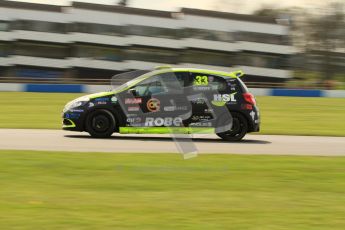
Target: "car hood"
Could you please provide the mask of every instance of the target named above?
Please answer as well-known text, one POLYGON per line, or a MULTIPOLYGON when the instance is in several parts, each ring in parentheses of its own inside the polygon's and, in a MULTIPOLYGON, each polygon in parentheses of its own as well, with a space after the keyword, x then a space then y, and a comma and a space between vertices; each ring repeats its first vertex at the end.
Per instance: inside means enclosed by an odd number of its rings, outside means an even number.
POLYGON ((90 99, 100 98, 101 97, 112 96, 116 94, 115 92, 111 92, 107 91, 109 92, 102 92, 86 95, 86 97, 88 97, 90 99))

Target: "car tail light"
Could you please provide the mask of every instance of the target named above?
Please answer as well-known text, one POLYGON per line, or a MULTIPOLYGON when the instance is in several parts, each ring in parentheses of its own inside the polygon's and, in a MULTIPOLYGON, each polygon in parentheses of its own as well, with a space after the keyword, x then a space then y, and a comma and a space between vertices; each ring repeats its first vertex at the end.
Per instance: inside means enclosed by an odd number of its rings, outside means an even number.
POLYGON ((245 100, 245 101, 253 105, 256 105, 256 101, 254 96, 252 95, 254 94, 248 93, 244 93, 243 96, 245 100))
POLYGON ((249 104, 245 103, 247 104, 242 104, 241 107, 241 109, 248 110, 252 110, 253 109, 253 105, 251 104, 249 104))

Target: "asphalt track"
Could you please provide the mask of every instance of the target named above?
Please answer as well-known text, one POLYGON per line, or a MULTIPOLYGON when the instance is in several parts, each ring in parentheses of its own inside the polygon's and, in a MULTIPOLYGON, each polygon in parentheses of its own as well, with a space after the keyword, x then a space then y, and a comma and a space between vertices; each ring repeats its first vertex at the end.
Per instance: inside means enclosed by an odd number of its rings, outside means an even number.
POLYGON ((178 139, 178 145, 170 135, 114 135, 108 139, 94 139, 89 137, 87 133, 70 132, 59 130, 41 130, 19 129, 0 129, 0 149, 5 150, 36 150, 59 151, 88 152, 139 153, 179 153, 181 148, 190 153, 196 149, 198 153, 247 154, 293 155, 343 156, 345 156, 345 137, 333 137, 299 136, 267 135, 247 135, 243 141, 238 143, 228 143, 223 141, 214 135, 193 135, 194 139, 178 139))

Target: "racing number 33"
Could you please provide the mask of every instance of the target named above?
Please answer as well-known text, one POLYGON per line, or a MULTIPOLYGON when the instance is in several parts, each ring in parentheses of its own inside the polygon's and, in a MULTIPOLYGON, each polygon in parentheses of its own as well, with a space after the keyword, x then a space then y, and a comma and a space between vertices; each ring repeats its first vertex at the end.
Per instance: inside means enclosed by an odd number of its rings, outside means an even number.
POLYGON ((206 76, 196 76, 194 80, 194 84, 197 85, 208 85, 208 77, 206 76))

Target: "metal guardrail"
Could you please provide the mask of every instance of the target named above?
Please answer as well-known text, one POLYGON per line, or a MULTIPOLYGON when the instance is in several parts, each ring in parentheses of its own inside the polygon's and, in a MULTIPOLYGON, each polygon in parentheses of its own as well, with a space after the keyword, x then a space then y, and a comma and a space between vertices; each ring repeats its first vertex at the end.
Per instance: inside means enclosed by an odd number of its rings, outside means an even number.
POLYGON ((307 84, 302 82, 296 81, 289 81, 284 83, 264 82, 245 82, 246 86, 249 88, 275 88, 294 89, 315 89, 319 90, 328 89, 331 87, 328 85, 323 83, 319 83, 307 84))
MULTIPOLYGON (((91 79, 69 78, 39 78, 22 77, 18 78, 10 77, 0 77, 0 83, 14 83, 37 84, 74 84, 97 85, 110 85, 111 83, 116 85, 120 85, 132 79, 91 79)), ((329 89, 330 87, 329 85, 320 83, 309 84, 307 85, 300 82, 294 81, 289 81, 284 83, 266 82, 245 82, 248 88, 283 88, 290 89, 288 88, 295 89, 329 89)))

